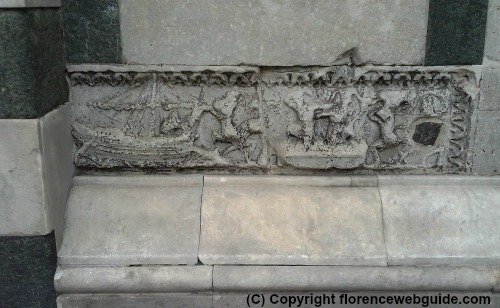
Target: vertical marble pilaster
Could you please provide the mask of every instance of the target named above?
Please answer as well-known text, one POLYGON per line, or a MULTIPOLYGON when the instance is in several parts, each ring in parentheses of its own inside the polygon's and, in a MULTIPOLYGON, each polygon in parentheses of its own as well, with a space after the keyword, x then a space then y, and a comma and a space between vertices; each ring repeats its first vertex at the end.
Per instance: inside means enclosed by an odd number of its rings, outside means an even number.
POLYGON ((430 0, 429 5, 429 15, 427 31, 426 51, 425 64, 433 66, 440 65, 470 65, 481 64, 483 56, 484 38, 486 23, 488 0, 430 0))

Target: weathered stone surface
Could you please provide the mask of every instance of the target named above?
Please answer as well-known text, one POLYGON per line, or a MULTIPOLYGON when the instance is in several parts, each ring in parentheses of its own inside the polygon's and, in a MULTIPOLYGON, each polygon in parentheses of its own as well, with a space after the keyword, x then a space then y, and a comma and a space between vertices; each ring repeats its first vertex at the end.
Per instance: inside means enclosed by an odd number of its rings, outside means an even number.
POLYGON ((83 267, 67 268, 63 267, 59 267, 55 275, 54 282, 56 290, 60 293, 70 294, 95 293, 164 293, 187 292, 210 292, 212 288, 212 267, 208 266, 149 266, 147 267, 95 267, 91 268, 83 267))
POLYGON ((434 0, 429 0, 429 14, 427 32, 425 63, 427 65, 462 65, 481 64, 483 59, 483 55, 485 40, 486 23, 488 12, 488 0, 456 0, 452 1, 434 0))
POLYGON ((56 242, 59 247, 62 242, 62 236, 67 199, 72 185, 75 168, 73 162, 73 144, 71 134, 71 124, 70 105, 67 104, 57 109, 50 112, 39 120, 40 141, 42 149, 42 157, 43 179, 46 207, 46 214, 47 224, 55 230, 56 242))
MULTIPOLYGON (((118 0, 106 0, 102 1, 86 0, 62 0, 62 13, 64 24, 64 31, 66 59, 68 63, 122 63, 121 45, 120 22, 118 0)), ((130 1, 122 1, 125 4, 130 1)))
MULTIPOLYGON (((370 169, 434 167, 463 166, 464 153, 457 152, 457 146, 450 141, 461 139, 460 144, 467 143, 463 138, 456 135, 457 131, 451 128, 453 122, 465 133, 468 129, 469 103, 450 87, 425 84, 397 82, 369 82, 363 85, 350 84, 349 75, 339 70, 330 78, 346 80, 349 86, 338 85, 330 86, 300 85, 307 74, 270 73, 270 77, 263 75, 264 85, 263 103, 266 109, 268 134, 267 138, 278 160, 278 164, 291 165, 298 168, 327 169, 332 168, 346 169, 363 166, 370 169), (435 133, 435 143, 430 146, 412 138, 422 123, 441 126, 435 133), (298 80, 295 88, 280 84, 288 78, 298 80), (463 108, 453 104, 454 99, 457 102, 464 101, 463 108)), ((382 70, 370 72, 370 68, 357 70, 353 79, 366 78, 373 81, 379 78, 386 78, 393 81, 399 79, 389 73, 384 77, 382 70)))
POLYGON ((350 266, 226 266, 214 266, 214 291, 218 292, 259 291, 320 291, 324 290, 337 291, 467 291, 471 292, 478 291, 492 291, 494 280, 492 269, 479 267, 475 268, 461 267, 419 267, 397 266, 392 267, 350 266))
MULTIPOLYGON (((256 167, 267 164, 267 153, 263 151, 263 147, 259 101, 256 88, 252 86, 254 73, 249 71, 235 74, 228 81, 223 73, 213 73, 211 81, 223 83, 210 86, 202 86, 194 84, 176 85, 177 74, 155 73, 123 74, 124 78, 132 77, 131 87, 109 87, 99 94, 101 87, 85 87, 93 97, 93 101, 80 104, 75 106, 74 136, 77 144, 76 163, 82 166, 109 167, 153 167, 158 168, 212 166, 227 166, 256 167)), ((74 98, 84 95, 81 91, 75 91, 74 98)), ((81 75, 73 73, 75 83, 81 75)), ((200 76, 203 83, 204 73, 193 73, 200 76)), ((121 73, 111 77, 120 79, 121 73)), ((97 82, 106 82, 107 75, 102 80, 97 82)), ((128 82, 125 78, 122 82, 128 82)))
POLYGON ((481 81, 479 109, 473 123, 475 133, 474 137, 475 141, 471 149, 473 153, 473 172, 482 175, 500 174, 500 158, 498 154, 500 150, 500 139, 498 136, 498 130, 500 118, 500 39, 499 32, 500 22, 500 0, 490 0, 488 6, 488 17, 482 76, 481 81))
POLYGON ((69 104, 51 112, 37 120, 0 120, 0 128, 2 132, 0 139, 0 196, 0 234, 25 234, 29 235, 46 234, 52 230, 56 229, 56 242, 60 245, 67 196, 71 186, 74 171, 73 160, 73 142, 71 136, 71 122, 69 104))
MULTIPOLYGON (((495 65, 491 62, 489 62, 488 65, 483 68, 481 82, 480 91, 479 110, 484 111, 500 111, 500 63, 495 65)), ((481 134, 486 132, 480 131, 479 133, 481 134)))
POLYGON ((436 181, 443 183, 429 182, 424 178, 420 180, 412 179, 411 186, 401 177, 391 177, 379 176, 379 186, 382 202, 384 221, 384 227, 389 265, 500 265, 500 226, 498 222, 500 218, 500 178, 493 178, 489 184, 483 183, 447 183, 449 177, 436 177, 436 181))
POLYGON ((127 63, 153 64, 230 65, 248 64, 255 65, 329 65, 349 50, 355 48, 356 61, 384 64, 423 64, 428 8, 428 0, 377 1, 373 0, 365 1, 362 6, 356 2, 336 0, 307 0, 284 2, 272 0, 260 1, 254 0, 242 2, 236 1, 217 2, 200 0, 178 1, 155 0, 142 3, 131 1, 120 2, 120 13, 124 58, 127 63))
POLYGON ((0 10, 0 67, 0 118, 36 118, 41 116, 58 106, 67 102, 68 91, 65 73, 61 19, 58 8, 44 8, 42 9, 17 9, 0 10))
POLYGON ((76 177, 69 199, 62 246, 58 253, 59 265, 112 265, 163 264, 193 264, 197 263, 202 182, 202 176, 123 176, 119 177, 107 176, 76 177))
POLYGON ((193 294, 180 293, 178 294, 172 293, 170 294, 115 294, 111 295, 107 294, 67 295, 60 295, 57 299, 58 307, 63 308, 76 308, 80 307, 95 308, 105 308, 110 307, 131 308, 141 307, 154 308, 161 308, 165 307, 174 308, 207 308, 212 307, 212 295, 203 293, 193 294))
POLYGON ((42 160, 39 141, 37 120, 0 120, 0 228, 0 235, 26 235, 45 234, 50 233, 50 228, 45 218, 45 208, 42 169, 42 160))
POLYGON ((278 167, 296 169, 416 169, 431 168, 448 172, 466 171, 470 112, 478 92, 475 74, 472 70, 455 68, 451 71, 446 69, 394 67, 336 67, 292 70, 277 69, 260 71, 256 68, 224 68, 200 67, 193 69, 154 66, 149 68, 142 66, 73 67, 70 72, 75 121, 73 133, 77 147, 75 159, 77 165, 89 167, 154 168, 219 167, 257 168, 278 167), (423 124, 433 128, 429 136, 418 137, 424 132, 418 130, 423 124))
POLYGON ((474 149, 472 149, 474 153, 473 158, 473 171, 478 174, 485 175, 500 174, 500 136, 497 129, 500 127, 500 111, 479 111, 477 114, 477 120, 474 149))
POLYGON ((349 265, 355 264, 370 265, 385 265, 386 261, 383 238, 381 210, 378 190, 374 187, 347 187, 343 184, 339 187, 334 184, 336 178, 289 177, 286 183, 280 184, 280 177, 252 176, 231 176, 225 177, 205 176, 202 211, 202 220, 199 259, 205 264, 236 264, 349 265))
POLYGON ((500 62, 500 0, 488 0, 488 11, 485 42, 484 57, 491 61, 495 61, 500 62))

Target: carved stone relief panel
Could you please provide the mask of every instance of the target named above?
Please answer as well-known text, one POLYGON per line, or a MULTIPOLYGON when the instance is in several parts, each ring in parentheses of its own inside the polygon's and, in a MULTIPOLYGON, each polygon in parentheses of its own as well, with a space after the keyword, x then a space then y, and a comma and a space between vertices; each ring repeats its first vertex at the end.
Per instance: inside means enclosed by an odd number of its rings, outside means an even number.
POLYGON ((459 172, 467 169, 467 144, 470 127, 470 116, 476 89, 476 80, 472 71, 460 70, 443 72, 403 68, 391 71, 387 68, 370 68, 334 67, 293 71, 274 70, 226 71, 177 72, 165 71, 119 72, 71 71, 68 78, 72 84, 75 116, 73 131, 76 146, 75 161, 78 166, 105 168, 141 168, 145 167, 164 168, 221 167, 252 168, 345 169, 361 168, 378 170, 393 169, 411 170, 432 168, 445 172, 459 172))
MULTIPOLYGON (((171 167, 228 166, 250 167, 265 163, 265 154, 262 150, 261 113, 256 88, 242 79, 231 81, 222 79, 210 84, 204 79, 207 75, 193 76, 192 80, 185 79, 185 74, 171 74, 154 72, 121 77, 118 81, 115 75, 94 76, 92 83, 121 85, 126 82, 129 86, 101 98, 87 102, 78 107, 86 112, 79 111, 73 125, 73 134, 77 147, 75 158, 77 165, 107 168, 114 167, 171 167)), ((71 75, 70 79, 76 85, 90 86, 90 82, 81 82, 78 75, 71 75)))
POLYGON ((469 129, 470 96, 458 87, 453 78, 474 78, 468 75, 424 74, 415 71, 404 74, 368 72, 363 76, 353 77, 347 72, 337 72, 319 76, 304 74, 296 81, 299 74, 275 73, 264 74, 263 103, 265 109, 267 137, 279 165, 290 165, 298 168, 325 169, 333 168, 348 169, 359 167, 374 169, 407 169, 435 167, 453 169, 465 167, 466 135, 469 129))

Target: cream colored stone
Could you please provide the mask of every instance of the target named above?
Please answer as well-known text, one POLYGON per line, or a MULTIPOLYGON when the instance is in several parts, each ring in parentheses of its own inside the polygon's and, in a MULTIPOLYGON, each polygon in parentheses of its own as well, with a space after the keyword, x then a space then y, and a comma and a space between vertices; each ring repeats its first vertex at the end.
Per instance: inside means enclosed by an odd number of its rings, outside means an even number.
POLYGON ((382 201, 384 220, 386 243, 389 265, 500 265, 500 203, 500 186, 497 179, 475 184, 468 182, 466 176, 461 184, 456 180, 450 185, 448 177, 430 177, 430 181, 425 184, 425 179, 408 183, 413 177, 381 177, 379 179, 379 185, 382 201), (436 183, 440 178, 442 183, 436 183))
POLYGON ((278 264, 301 265, 386 265, 386 260, 383 239, 382 222, 379 193, 376 187, 350 187, 343 183, 350 178, 257 176, 206 176, 203 196, 201 238, 199 257, 204 264, 278 264))
POLYGON ((73 162, 73 140, 71 134, 71 125, 70 106, 67 104, 49 113, 40 119, 40 135, 42 147, 43 167, 43 183, 46 196, 46 211, 47 223, 55 230, 56 243, 58 248, 62 242, 62 236, 67 199, 71 188, 75 169, 73 162))
POLYGON ((428 12, 428 0, 371 0, 365 1, 319 0, 280 1, 276 0, 224 1, 189 0, 157 0, 144 2, 125 0, 120 3, 120 12, 123 54, 127 63, 205 65, 237 65, 241 64, 260 65, 327 65, 335 62, 338 58, 352 56, 359 62, 371 62, 381 64, 422 64, 424 58, 428 12), (345 54, 349 49, 356 49, 353 54, 345 54))
POLYGON ((58 253, 59 264, 80 266, 85 265, 109 266, 124 265, 163 264, 196 264, 198 260, 197 256, 199 239, 199 229, 202 182, 202 176, 88 176, 86 177, 76 177, 74 185, 69 197, 62 246, 58 253))
POLYGON ((1 119, 0 125, 0 235, 27 235, 46 234, 50 232, 51 228, 46 219, 45 202, 45 197, 42 174, 42 159, 38 131, 38 120, 9 120, 1 119))

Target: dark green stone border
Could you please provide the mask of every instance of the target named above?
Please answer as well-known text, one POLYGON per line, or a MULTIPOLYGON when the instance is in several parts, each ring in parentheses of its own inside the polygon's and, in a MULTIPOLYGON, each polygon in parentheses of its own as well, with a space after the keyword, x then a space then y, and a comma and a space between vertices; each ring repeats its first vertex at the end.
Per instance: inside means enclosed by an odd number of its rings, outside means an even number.
POLYGON ((429 0, 429 14, 426 47, 425 65, 435 66, 436 65, 473 65, 482 64, 484 48, 486 24, 488 9, 488 0, 429 0))
POLYGON ((65 75, 64 49, 60 8, 31 8, 29 9, 0 9, 0 119, 11 118, 25 119, 41 117, 58 106, 67 102, 68 96, 68 88, 65 75))
POLYGON ((56 307, 56 294, 53 281, 57 263, 56 249, 54 233, 42 236, 6 236, 0 237, 0 307, 56 307))
POLYGON ((67 63, 122 63, 122 56, 121 39, 119 9, 118 0, 62 0, 62 4, 66 57, 67 63))

